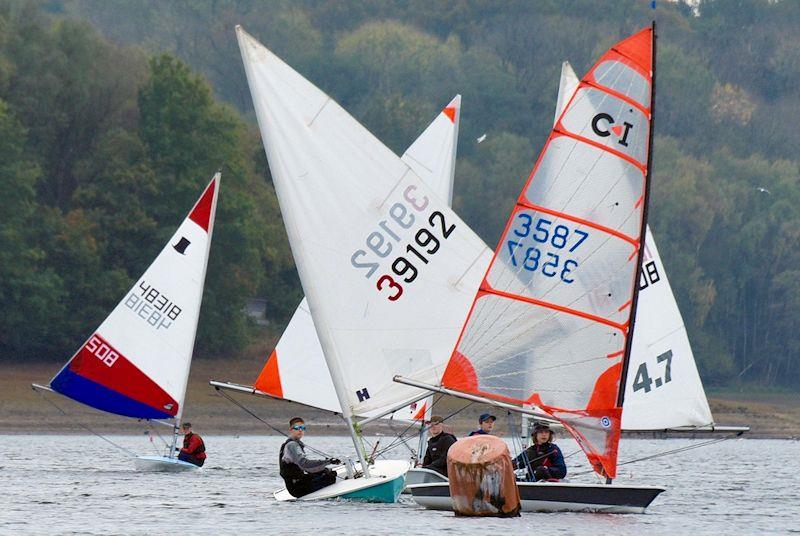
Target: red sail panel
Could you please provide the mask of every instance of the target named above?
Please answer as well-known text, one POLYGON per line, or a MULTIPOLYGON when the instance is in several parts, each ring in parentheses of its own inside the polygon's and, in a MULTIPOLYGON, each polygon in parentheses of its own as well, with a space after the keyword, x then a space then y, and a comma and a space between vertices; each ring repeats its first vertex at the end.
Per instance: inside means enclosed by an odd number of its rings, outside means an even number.
POLYGON ((647 172, 649 164, 652 79, 653 28, 647 28, 613 46, 588 72, 560 116, 512 212, 442 380, 443 386, 508 402, 537 405, 564 424, 580 444, 598 473, 615 477, 621 413, 618 398, 635 298, 639 249, 643 239, 647 172))

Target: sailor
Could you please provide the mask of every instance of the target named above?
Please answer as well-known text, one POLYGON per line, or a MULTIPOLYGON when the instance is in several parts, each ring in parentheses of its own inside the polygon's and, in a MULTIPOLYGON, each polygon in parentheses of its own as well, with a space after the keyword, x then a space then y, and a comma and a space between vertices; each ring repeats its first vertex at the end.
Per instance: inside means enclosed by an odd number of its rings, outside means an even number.
POLYGON ((565 478, 567 470, 562 453, 559 447, 553 443, 553 432, 547 422, 535 422, 531 433, 532 445, 513 460, 514 469, 526 469, 526 481, 557 480, 565 478))
POLYGON ((181 428, 184 435, 183 444, 183 448, 180 448, 178 458, 179 460, 193 464, 202 468, 207 457, 204 443, 201 437, 197 434, 193 433, 191 422, 183 422, 181 428))
POLYGON ((447 476, 447 453, 449 449, 457 440, 455 436, 444 431, 444 420, 441 416, 435 415, 430 418, 429 423, 429 435, 428 444, 424 458, 422 467, 426 469, 430 469, 447 476))
POLYGON ((479 423, 479 429, 474 431, 470 432, 469 436, 480 435, 492 434, 493 427, 496 420, 496 416, 486 413, 480 416, 478 421, 479 423))
POLYGON ((340 465, 341 461, 334 458, 329 458, 316 460, 307 458, 305 452, 305 446, 302 440, 306 428, 303 418, 295 417, 289 421, 289 429, 288 438, 280 448, 279 457, 280 476, 284 479, 286 487, 290 494, 296 498, 302 497, 332 484, 336 481, 336 472, 326 467, 330 465, 340 465))

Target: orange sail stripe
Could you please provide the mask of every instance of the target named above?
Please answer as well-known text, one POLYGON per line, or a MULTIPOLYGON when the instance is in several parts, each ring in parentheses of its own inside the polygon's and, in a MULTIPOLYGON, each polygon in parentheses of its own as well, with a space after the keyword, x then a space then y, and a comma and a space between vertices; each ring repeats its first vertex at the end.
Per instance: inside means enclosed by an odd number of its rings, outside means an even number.
POLYGON ((448 117, 449 117, 452 123, 455 123, 456 109, 454 106, 444 108, 443 113, 448 117))
POLYGON ((648 73, 652 73, 653 67, 652 59, 653 53, 653 27, 648 27, 643 29, 613 46, 612 50, 628 58, 637 64, 648 73))
POLYGON ((283 398, 283 394, 278 365, 278 359, 277 350, 273 350, 257 379, 254 386, 258 390, 278 398, 283 398))
POLYGON ((646 116, 650 120, 650 110, 638 102, 631 98, 604 85, 587 80, 581 83, 579 87, 590 87, 594 89, 605 93, 625 102, 626 103, 636 108, 646 116))

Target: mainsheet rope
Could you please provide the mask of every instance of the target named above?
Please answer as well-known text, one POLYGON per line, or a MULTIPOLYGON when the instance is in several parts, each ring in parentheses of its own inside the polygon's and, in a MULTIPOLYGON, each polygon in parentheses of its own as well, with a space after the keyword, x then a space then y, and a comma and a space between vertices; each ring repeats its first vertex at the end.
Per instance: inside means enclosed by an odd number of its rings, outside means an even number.
POLYGON ((131 457, 137 457, 135 453, 93 430, 88 426, 74 419, 64 410, 51 400, 47 398, 41 390, 34 387, 34 391, 37 392, 42 399, 51 405, 58 411, 68 419, 75 424, 118 449, 124 452, 131 457))
MULTIPOLYGON (((216 391, 227 399, 232 403, 237 406, 260 422, 262 423, 272 430, 285 437, 289 437, 287 433, 272 425, 236 400, 223 390, 215 386, 216 391)), ((318 449, 312 447, 304 443, 305 448, 326 458, 336 458, 318 449)))

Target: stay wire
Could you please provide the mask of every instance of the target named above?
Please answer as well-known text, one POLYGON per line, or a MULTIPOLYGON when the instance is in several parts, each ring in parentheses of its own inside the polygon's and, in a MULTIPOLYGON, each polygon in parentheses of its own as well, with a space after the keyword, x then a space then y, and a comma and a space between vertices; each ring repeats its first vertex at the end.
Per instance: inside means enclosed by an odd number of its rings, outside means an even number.
MULTIPOLYGON (((736 432, 736 433, 723 437, 710 440, 694 445, 690 445, 662 452, 636 459, 630 460, 617 464, 617 467, 619 467, 644 461, 654 459, 673 454, 676 454, 729 440, 741 436, 744 432, 736 432)), ((594 473, 594 470, 576 473, 572 476, 577 476, 594 473)))
POLYGON ((74 424, 75 424, 97 437, 110 444, 116 448, 126 453, 129 457, 134 457, 138 456, 134 452, 116 443, 104 436, 93 430, 88 426, 71 417, 68 413, 51 400, 46 397, 39 389, 34 388, 34 389, 44 401, 51 405, 74 424))
MULTIPOLYGON (((229 395, 222 389, 215 387, 218 393, 220 394, 232 403, 275 432, 285 437, 289 437, 287 433, 275 427, 229 395)), ((327 458, 334 458, 334 457, 318 449, 312 447, 304 443, 305 448, 310 451, 327 458)))

